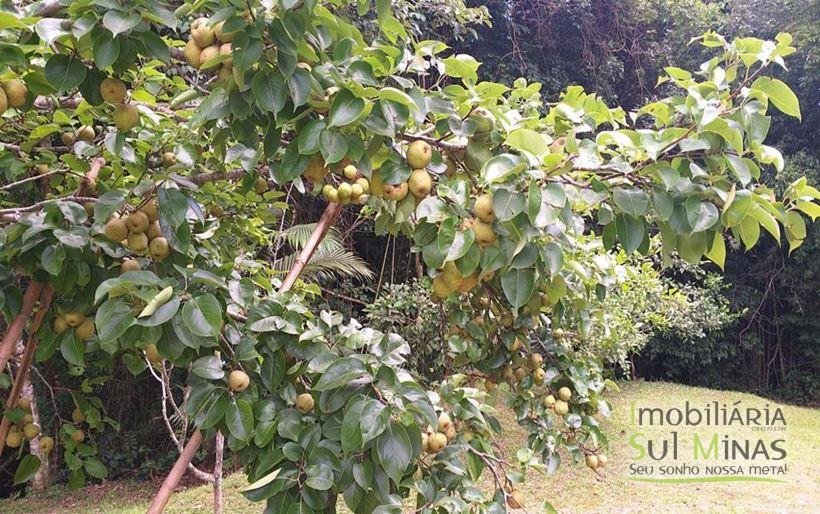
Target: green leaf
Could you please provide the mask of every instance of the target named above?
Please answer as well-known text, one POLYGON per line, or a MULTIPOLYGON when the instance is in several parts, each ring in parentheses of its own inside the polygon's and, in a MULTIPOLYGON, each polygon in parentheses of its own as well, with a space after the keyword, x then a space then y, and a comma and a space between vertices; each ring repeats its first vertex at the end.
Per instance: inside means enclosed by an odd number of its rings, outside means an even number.
POLYGON ((359 358, 352 356, 346 356, 338 359, 331 364, 320 377, 312 389, 320 391, 337 388, 347 384, 351 381, 358 378, 365 373, 365 368, 363 362, 359 358))
POLYGON ((187 302, 183 308, 182 313, 184 323, 194 334, 203 337, 214 337, 218 335, 222 325, 222 308, 218 300, 211 293, 205 293, 187 302))
POLYGON ((747 216, 741 220, 739 224, 733 227, 733 231, 738 235, 745 245, 747 251, 753 247, 759 239, 760 231, 760 225, 756 219, 752 216, 747 216))
POLYGON ((780 80, 768 77, 760 77, 752 84, 751 88, 752 92, 759 91, 763 93, 779 110, 786 114, 800 119, 801 115, 799 105, 799 100, 790 87, 780 80))
POLYGON ((280 112, 284 106, 287 98, 287 92, 283 81, 281 77, 278 73, 271 71, 260 71, 253 77, 251 87, 254 95, 260 108, 275 114, 280 112))
POLYGON ((472 56, 464 54, 460 54, 447 58, 443 60, 445 74, 451 77, 458 78, 462 78, 473 81, 478 80, 477 71, 480 63, 473 58, 472 56))
POLYGON ((363 112, 365 108, 365 100, 356 96, 347 89, 344 89, 336 94, 330 106, 328 121, 328 127, 340 127, 351 123, 357 119, 363 112))
POLYGON ((111 32, 107 30, 99 30, 93 40, 93 55, 94 61, 98 68, 105 69, 112 65, 118 58, 120 54, 120 43, 119 39, 114 38, 111 32))
POLYGON ((124 334, 128 328, 134 324, 135 319, 133 314, 129 305, 115 299, 109 299, 99 307, 95 316, 95 324, 97 331, 98 339, 101 343, 114 341, 124 334))
POLYGON ((334 130, 327 129, 321 132, 320 139, 320 150, 326 164, 333 164, 342 160, 348 154, 349 145, 346 137, 342 134, 334 130))
POLYGON ((513 148, 529 152, 539 158, 549 152, 549 142, 545 135, 530 129, 524 128, 520 128, 512 131, 508 134, 505 144, 513 148))
POLYGON ((159 306, 151 315, 144 318, 140 318, 136 319, 136 324, 142 326, 151 327, 160 325, 168 321, 175 315, 179 308, 181 301, 180 296, 174 296, 168 301, 159 306))
POLYGON ((294 107, 299 107, 305 104, 311 92, 311 78, 309 72, 302 68, 296 68, 293 74, 288 78, 288 87, 294 107))
POLYGON ((521 157, 511 154, 500 154, 489 159, 483 166, 481 171, 481 175, 485 182, 490 183, 500 182, 505 180, 512 175, 522 171, 526 168, 526 164, 521 157))
POLYGON ((396 423, 391 423, 386 431, 380 435, 376 442, 375 450, 376 456, 388 476, 392 479, 394 483, 398 484, 403 476, 411 461, 412 455, 412 446, 409 435, 404 427, 396 423))
POLYGON ((525 193, 514 192, 504 189, 499 189, 493 193, 493 210, 499 221, 507 221, 512 219, 522 212, 526 206, 527 198, 525 193))
POLYGON ((241 493, 249 492, 254 490, 259 489, 269 484, 275 480, 282 471, 281 467, 277 469, 268 474, 264 476, 240 490, 241 493))
POLYGON ((320 463, 311 465, 306 470, 306 476, 305 485, 315 490, 322 491, 330 490, 334 483, 334 477, 332 468, 325 464, 320 463))
POLYGON ((315 119, 307 122, 301 129, 297 138, 299 153, 305 155, 312 155, 318 153, 320 150, 320 136, 325 127, 324 120, 315 119))
POLYGON ((360 400, 347 407, 344 413, 341 430, 341 444, 344 452, 349 453, 362 448, 363 444, 362 429, 361 431, 360 422, 363 409, 366 405, 366 401, 360 400))
POLYGON ((87 69, 81 60, 61 54, 54 54, 48 60, 45 65, 44 72, 46 80, 51 86, 60 91, 66 91, 74 88, 80 85, 86 77, 87 69))
POLYGON ((103 24, 114 36, 129 31, 140 23, 141 19, 137 13, 126 13, 114 10, 108 10, 103 17, 103 24))
POLYGON ((710 202, 701 202, 698 198, 692 197, 685 202, 685 206, 689 223, 692 228, 692 233, 705 231, 713 226, 717 222, 719 215, 717 207, 710 202))
POLYGON ((625 213, 637 217, 644 215, 648 207, 650 198, 646 192, 636 188, 621 188, 613 190, 613 199, 616 205, 625 213))
POLYGON ((247 443, 252 439, 254 427, 254 420, 253 411, 250 403, 242 399, 237 399, 229 403, 226 412, 226 424, 231 435, 240 441, 247 443))
POLYGON ((223 362, 218 356, 205 356, 196 360, 192 365, 191 371, 196 375, 209 380, 217 380, 221 379, 225 376, 225 372, 223 368, 223 362))
POLYGON ((723 270, 724 268, 726 253, 725 241, 721 232, 715 232, 714 238, 710 249, 705 255, 706 257, 717 265, 723 270))
POLYGON ((780 228, 778 223, 772 215, 759 205, 754 205, 748 214, 753 218, 766 230, 773 236, 778 243, 780 242, 780 228))
POLYGON ((646 235, 646 227, 643 219, 624 214, 618 214, 615 219, 615 227, 618 238, 623 246, 626 253, 630 254, 637 250, 641 245, 646 235))
POLYGON ((61 346, 61 353, 64 359, 69 363, 76 366, 83 366, 84 362, 85 348, 85 344, 71 333, 67 333, 63 338, 61 346))
POLYGON ((40 460, 35 456, 31 454, 28 454, 23 457, 18 465, 13 478, 13 485, 17 485, 26 482, 34 477, 34 476, 41 466, 40 460))
POLYGON ((501 282, 503 291, 507 299, 514 308, 519 308, 527 303, 534 289, 535 281, 535 271, 532 269, 513 269, 506 272, 501 275, 501 282))
POLYGON ((97 459, 92 457, 87 457, 89 458, 85 458, 83 463, 86 473, 91 476, 98 479, 103 479, 107 478, 108 474, 108 470, 104 464, 97 459))

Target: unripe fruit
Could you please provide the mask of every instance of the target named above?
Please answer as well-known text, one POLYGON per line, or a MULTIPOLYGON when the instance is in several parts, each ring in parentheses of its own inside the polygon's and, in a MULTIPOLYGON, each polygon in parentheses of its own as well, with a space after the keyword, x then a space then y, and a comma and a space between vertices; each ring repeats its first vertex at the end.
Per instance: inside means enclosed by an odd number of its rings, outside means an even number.
POLYGON ((344 177, 349 180, 353 180, 356 176, 358 173, 358 169, 353 165, 351 164, 344 167, 343 172, 344 177))
POLYGON ((593 470, 597 469, 599 465, 598 457, 594 454, 590 454, 585 456, 585 462, 586 466, 593 470))
POLYGON ((72 419, 74 423, 82 423, 85 419, 85 415, 83 411, 78 408, 75 408, 72 412, 72 419))
POLYGON ((10 79, 2 82, 1 86, 6 98, 7 107, 18 107, 24 105, 26 101, 28 90, 23 81, 18 79, 10 79))
POLYGON ((165 259, 169 255, 170 249, 169 244, 166 238, 159 236, 151 240, 148 246, 149 250, 149 254, 152 259, 159 261, 165 259))
POLYGON ((544 383, 545 379, 545 371, 541 368, 536 368, 532 373, 533 380, 536 385, 541 385, 544 383))
POLYGON ((303 393, 297 396, 296 402, 296 406, 298 410, 304 414, 311 412, 314 408, 315 403, 313 398, 310 393, 303 393))
POLYGON ((545 397, 543 401, 543 405, 547 408, 553 408, 556 403, 556 399, 553 395, 549 395, 545 397))
POLYGON ((438 421, 438 431, 443 433, 447 431, 453 425, 451 419, 447 413, 442 412, 439 416, 438 421))
POLYGON ((215 33, 213 29, 209 27, 207 18, 197 18, 191 25, 191 36, 196 45, 202 48, 208 47, 208 46, 213 44, 215 40, 215 33))
POLYGON ((558 396, 561 400, 568 401, 571 399, 572 394, 571 390, 567 387, 561 387, 558 392, 558 396))
POLYGON ((421 434, 422 442, 422 451, 428 453, 429 453, 429 436, 426 432, 422 432, 421 434))
POLYGON ((384 184, 381 177, 380 173, 376 170, 374 170, 371 177, 370 184, 370 190, 371 194, 375 196, 380 197, 384 195, 384 184))
POLYGON ((28 423, 23 428, 23 434, 26 439, 31 440, 38 436, 40 433, 40 427, 32 423, 28 423))
POLYGON ((73 311, 74 312, 69 312, 64 315, 65 320, 66 324, 70 327, 77 327, 82 324, 85 319, 85 316, 79 312, 73 311))
POLYGON ((522 366, 517 368, 516 367, 515 374, 516 377, 519 382, 523 380, 528 374, 528 370, 524 367, 522 366))
POLYGON ((391 185, 385 184, 383 187, 383 196, 387 199, 395 201, 401 201, 407 196, 408 192, 408 186, 407 182, 403 182, 397 185, 391 185))
POLYGON ((406 158, 407 164, 413 169, 418 169, 425 168, 430 163, 432 155, 432 147, 425 141, 418 140, 411 143, 408 148, 406 158))
POLYGON ((85 435, 82 430, 77 430, 71 435, 72 439, 75 443, 79 443, 83 441, 85 439, 85 435))
POLYGON ((495 120, 491 113, 487 109, 481 108, 476 108, 470 116, 470 119, 476 123, 475 135, 481 137, 485 137, 495 128, 495 120))
POLYGON ((543 361, 543 356, 538 353, 532 353, 529 358, 529 363, 530 369, 534 370, 538 369, 541 365, 543 361))
POLYGON ((350 198, 352 203, 358 203, 361 197, 364 193, 364 191, 360 184, 356 183, 351 185, 351 191, 350 198))
POLYGON ((54 318, 53 325, 54 332, 59 334, 65 331, 68 327, 68 326, 63 316, 59 316, 54 318))
POLYGON ((121 265, 120 274, 132 271, 140 271, 141 267, 138 261, 134 259, 124 259, 121 265))
POLYGON ((112 104, 119 104, 125 101, 127 93, 126 85, 120 80, 116 78, 110 77, 102 81, 99 88, 101 96, 105 102, 112 104))
POLYGON ((338 196, 340 203, 347 203, 350 201, 352 194, 352 188, 351 184, 347 183, 341 183, 338 188, 338 196))
POLYGON ((104 230, 107 238, 112 242, 119 243, 127 237, 129 229, 128 226, 124 220, 119 218, 113 218, 107 222, 104 230))
POLYGON ((240 370, 234 370, 229 374, 229 378, 228 380, 230 389, 235 392, 239 392, 243 391, 248 388, 250 382, 249 377, 244 371, 240 370))
POLYGON ((174 153, 169 151, 163 153, 162 158, 162 162, 164 166, 171 166, 175 164, 176 162, 176 157, 174 153))
MULTIPOLYGON (((62 142, 64 146, 71 146, 75 143, 76 139, 76 138, 74 134, 69 132, 66 132, 61 134, 61 142, 62 142)), ((0 110, 1 113, 3 111, 1 110, 0 110)))
POLYGON ((563 329, 559 328, 556 328, 552 330, 552 335, 554 339, 559 340, 563 339, 565 335, 565 333, 563 329))
POLYGON ((192 39, 187 42, 183 52, 188 63, 191 67, 198 69, 202 65, 201 52, 202 52, 200 48, 193 39, 192 39))
POLYGON ((39 447, 42 452, 46 454, 50 453, 54 446, 54 441, 52 437, 48 436, 44 436, 39 439, 39 447))
POLYGON ((92 142, 96 135, 92 126, 85 125, 76 130, 76 139, 82 141, 88 142, 92 142))
POLYGON ((225 21, 220 22, 213 26, 213 30, 215 35, 218 40, 224 43, 232 42, 233 38, 233 33, 225 33, 223 30, 225 21))
POLYGON ((370 183, 366 178, 362 177, 361 177, 357 179, 356 179, 355 183, 361 186, 363 191, 365 194, 369 193, 370 189, 370 183))
POLYGON ((489 193, 485 193, 477 198, 475 202, 474 209, 476 216, 485 223, 490 224, 495 220, 495 215, 493 209, 493 196, 489 193))
POLYGON ((144 213, 148 218, 149 222, 156 222, 159 216, 158 207, 156 201, 152 199, 147 202, 140 208, 138 212, 144 213))
POLYGON ((75 328, 74 332, 77 338, 84 341, 92 337, 94 334, 95 329, 94 324, 91 320, 87 319, 75 328))
MULTIPOLYGON (((17 448, 21 446, 23 441, 23 437, 21 433, 17 431, 12 432, 10 431, 7 436, 5 444, 10 448, 17 448)), ((0 106, 2 106, 2 103, 0 103, 0 106)))
POLYGON ((144 350, 147 358, 151 363, 156 363, 162 361, 162 357, 154 344, 148 344, 144 350))
POLYGON ((1 87, 0 89, 0 114, 2 114, 7 110, 8 106, 8 101, 5 93, 1 87))
POLYGON ((268 184, 264 177, 259 176, 256 180, 254 187, 256 193, 261 195, 268 191, 268 184))
POLYGON ((569 411, 569 407, 566 401, 560 400, 555 401, 554 409, 555 413, 561 416, 566 415, 569 411))
POLYGON ((608 457, 604 454, 601 454, 597 456, 598 464, 598 468, 602 468, 605 467, 608 461, 608 457))
MULTIPOLYGON (((145 232, 149 240, 150 241, 163 235, 162 234, 160 225, 158 221, 154 221, 149 224, 148 228, 145 232)), ((149 246, 150 248, 150 243, 149 246)))
POLYGON ((220 55, 220 47, 217 45, 212 45, 205 48, 201 51, 200 57, 201 61, 201 65, 205 65, 210 61, 216 58, 220 55))
POLYGON ((136 252, 140 252, 146 250, 149 244, 148 239, 145 233, 139 232, 141 233, 130 233, 127 238, 126 245, 129 249, 136 252))
POLYGON ((474 233, 476 243, 482 247, 492 246, 497 240, 497 236, 493 229, 492 225, 486 223, 478 219, 473 221, 472 229, 474 233))
POLYGON ((16 405, 16 407, 25 411, 29 411, 30 412, 31 403, 31 399, 26 397, 21 397, 17 400, 16 405))
POLYGON ((430 192, 432 188, 432 179, 429 173, 424 169, 414 169, 411 174, 408 183, 409 191, 418 199, 425 198, 430 192))
POLYGON ((130 104, 120 104, 113 112, 112 118, 117 129, 124 132, 128 131, 135 127, 139 122, 139 112, 137 108, 130 104))
POLYGON ((437 432, 429 436, 428 441, 428 448, 430 453, 434 454, 438 453, 443 450, 446 446, 448 441, 445 433, 437 432))
POLYGON ((315 184, 322 182, 326 175, 328 170, 321 155, 315 154, 309 160, 306 169, 303 175, 308 181, 315 184))
POLYGON ((145 232, 150 223, 148 216, 144 212, 136 211, 127 216, 125 219, 126 226, 131 233, 140 233, 145 232))
POLYGON ((448 442, 452 441, 453 440, 457 437, 457 432, 454 425, 450 425, 450 427, 446 430, 445 435, 447 438, 448 442))
POLYGON ((31 423, 33 423, 33 415, 29 412, 24 415, 21 420, 21 424, 24 425, 31 423))
POLYGON ((219 46, 219 55, 225 57, 222 61, 223 66, 230 66, 233 64, 232 55, 232 43, 225 43, 219 46))
POLYGON ((48 164, 39 164, 35 166, 35 170, 38 175, 43 175, 49 172, 50 170, 48 164))
POLYGON ((339 200, 338 192, 336 188, 329 184, 326 184, 322 190, 322 194, 326 201, 331 202, 338 202, 339 200))
POLYGON ((95 202, 91 201, 88 201, 83 204, 84 209, 89 217, 93 217, 94 213, 94 210, 95 202))

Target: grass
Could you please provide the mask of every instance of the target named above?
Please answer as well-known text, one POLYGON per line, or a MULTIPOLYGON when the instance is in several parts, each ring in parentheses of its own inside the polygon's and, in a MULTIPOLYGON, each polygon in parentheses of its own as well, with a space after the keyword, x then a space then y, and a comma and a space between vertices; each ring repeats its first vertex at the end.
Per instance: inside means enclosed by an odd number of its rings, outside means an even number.
MULTIPOLYGON (((614 416, 603 425, 610 438, 609 465, 599 476, 580 465, 563 465, 557 474, 549 476, 533 473, 522 487, 528 512, 542 512, 542 503, 547 500, 562 513, 635 513, 656 511, 661 506, 666 513, 718 512, 725 513, 772 513, 811 512, 815 509, 820 488, 820 440, 816 435, 820 429, 820 410, 775 404, 754 395, 663 383, 636 382, 625 385, 622 391, 610 398, 614 408, 614 416), (634 403, 640 407, 679 407, 687 400, 696 407, 715 401, 731 405, 740 399, 742 407, 781 406, 787 422, 786 443, 788 473, 781 483, 749 482, 669 484, 642 483, 630 480, 629 471, 635 451, 627 442, 636 429, 630 422, 630 406, 634 403)), ((80 491, 69 492, 59 486, 20 500, 0 500, 0 513, 49 513, 72 514, 103 513, 134 514, 144 512, 158 483, 118 481, 88 487, 80 491)), ((212 512, 212 489, 205 485, 177 491, 165 511, 171 514, 212 512)), ((247 483, 240 472, 225 479, 225 513, 261 513, 261 505, 247 502, 238 491, 247 483)), ((509 455, 524 442, 525 434, 516 424, 512 412, 501 407, 498 414, 505 430, 502 445, 509 455)), ((734 426, 718 432, 745 438, 758 436, 747 428, 734 426)), ((648 435, 660 435, 667 430, 642 430, 648 435)), ((688 429, 680 427, 681 439, 685 439, 688 429)))

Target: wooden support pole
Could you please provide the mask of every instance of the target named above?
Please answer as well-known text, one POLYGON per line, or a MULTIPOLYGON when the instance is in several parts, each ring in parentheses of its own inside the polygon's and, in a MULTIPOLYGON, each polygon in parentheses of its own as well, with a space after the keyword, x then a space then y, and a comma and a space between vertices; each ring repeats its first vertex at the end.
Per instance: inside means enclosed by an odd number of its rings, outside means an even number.
POLYGON ((23 297, 21 310, 9 326, 7 331, 0 345, 0 373, 4 370, 19 340, 22 336, 23 331, 37 300, 41 293, 44 285, 40 282, 32 281, 28 285, 23 297))
MULTIPOLYGON (((302 251, 291 269, 285 278, 279 291, 284 292, 289 290, 293 285, 303 269, 310 259, 321 241, 325 236, 341 212, 342 206, 338 203, 329 203, 302 251)), ((155 496, 147 512, 149 514, 161 514, 173 491, 181 479, 202 441, 203 437, 200 431, 196 430, 180 455, 155 496)))
MULTIPOLYGON (((9 395, 6 401, 5 406, 6 410, 13 408, 17 401, 27 378, 30 367, 38 342, 35 334, 40 327, 44 317, 50 305, 54 292, 52 286, 48 285, 43 292, 39 309, 34 318, 28 343, 26 346, 9 395)), ((0 454, 3 451, 10 426, 10 421, 8 417, 4 416, 0 422, 0 454)))

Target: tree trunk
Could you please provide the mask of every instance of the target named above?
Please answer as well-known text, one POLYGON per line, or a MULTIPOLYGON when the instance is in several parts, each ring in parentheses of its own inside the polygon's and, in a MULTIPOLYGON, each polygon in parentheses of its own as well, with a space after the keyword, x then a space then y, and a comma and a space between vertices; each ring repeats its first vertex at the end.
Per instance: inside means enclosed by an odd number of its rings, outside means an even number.
POLYGON ((223 478, 223 466, 224 436, 221 431, 217 431, 215 438, 214 463, 213 473, 214 499, 214 514, 222 514, 224 506, 222 482, 223 478))
MULTIPOLYGON (((36 456, 42 464, 29 484, 30 489, 34 491, 41 491, 47 488, 50 484, 50 468, 48 459, 49 455, 44 453, 40 449, 39 437, 29 441, 30 453, 36 456)), ((24 378, 21 393, 21 398, 25 398, 30 401, 31 413, 33 419, 33 423, 42 429, 43 425, 40 421, 40 416, 34 389, 30 379, 30 375, 26 374, 24 378)), ((21 353, 23 349, 22 340, 18 346, 21 353)))

